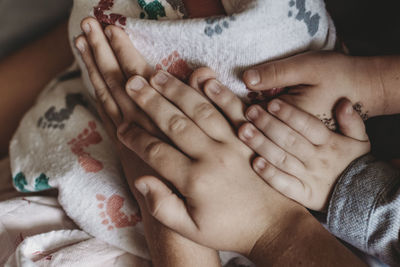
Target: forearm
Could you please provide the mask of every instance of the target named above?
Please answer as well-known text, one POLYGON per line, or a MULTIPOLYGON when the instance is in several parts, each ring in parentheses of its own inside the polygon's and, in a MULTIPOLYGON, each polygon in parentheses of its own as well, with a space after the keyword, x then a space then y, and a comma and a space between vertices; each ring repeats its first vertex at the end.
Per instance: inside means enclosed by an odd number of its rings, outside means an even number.
POLYGON ((158 267, 188 267, 186 266, 200 267, 204 266, 217 267, 221 266, 218 254, 215 250, 210 249, 197 244, 184 238, 162 225, 151 216, 150 221, 145 219, 144 220, 147 225, 145 228, 147 239, 154 266, 158 267))
POLYGON ((354 266, 366 266, 362 261, 346 248, 333 236, 323 228, 321 224, 304 209, 298 209, 297 211, 289 212, 286 218, 286 225, 283 224, 279 225, 273 230, 268 231, 256 244, 250 255, 251 260, 258 266, 354 266))
POLYGON ((34 42, 20 51, 13 54, 3 60, 0 64, 0 125, 2 125, 0 133, 0 157, 7 155, 9 141, 23 115, 32 105, 37 96, 48 82, 64 69, 72 63, 73 58, 68 39, 67 28, 67 23, 63 23, 51 32, 41 39, 34 42))
POLYGON ((201 267, 206 266, 213 267, 217 267, 221 266, 218 253, 216 251, 197 244, 179 235, 163 225, 147 212, 147 208, 142 197, 137 192, 136 191, 135 194, 141 208, 146 238, 152 260, 153 266, 158 267, 188 267, 186 266, 201 267))

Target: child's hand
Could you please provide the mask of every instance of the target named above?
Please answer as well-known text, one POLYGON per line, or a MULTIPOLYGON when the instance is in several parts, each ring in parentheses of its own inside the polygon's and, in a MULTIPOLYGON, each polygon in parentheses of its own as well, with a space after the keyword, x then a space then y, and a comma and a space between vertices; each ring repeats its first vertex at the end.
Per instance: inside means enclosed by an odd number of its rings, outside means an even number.
MULTIPOLYGON (((163 181, 155 177, 146 176, 135 182, 138 189, 145 196, 149 211, 163 224, 192 240, 215 249, 236 251, 248 255, 256 241, 285 217, 289 223, 292 219, 286 218, 289 209, 299 207, 280 195, 264 183, 252 169, 250 163, 254 153, 236 137, 235 131, 222 115, 197 91, 178 80, 167 73, 160 71, 150 78, 150 83, 138 76, 131 78, 127 85, 127 92, 131 99, 146 113, 171 141, 171 145, 151 135, 135 124, 124 124, 119 127, 119 139, 129 148, 134 151, 163 177, 174 185, 184 198, 184 200, 169 189, 163 181)), ((218 84, 215 80, 207 81, 206 87, 219 90, 218 84)), ((239 105, 238 112, 244 114, 239 105)))
POLYGON ((364 58, 347 56, 342 54, 331 52, 310 52, 285 59, 267 63, 253 68, 254 69, 245 72, 243 78, 247 86, 252 90, 261 91, 277 88, 288 87, 288 93, 280 97, 287 102, 303 110, 320 118, 329 128, 334 129, 336 125, 334 120, 333 111, 334 107, 341 98, 346 97, 355 105, 358 112, 365 118, 382 114, 384 109, 384 88, 379 75, 380 72, 376 58, 364 58))
POLYGON ((370 150, 370 146, 363 121, 353 109, 352 104, 348 100, 342 99, 337 106, 336 115, 341 132, 346 136, 330 131, 315 117, 296 108, 280 100, 274 100, 268 104, 268 113, 259 106, 252 106, 247 111, 247 118, 254 124, 246 123, 239 130, 239 137, 260 156, 253 161, 253 168, 268 184, 286 196, 313 210, 322 211, 327 207, 332 189, 340 175, 350 163, 370 150), (276 144, 278 148, 273 151, 271 143, 276 144), (271 157, 275 153, 280 153, 280 157, 271 157))

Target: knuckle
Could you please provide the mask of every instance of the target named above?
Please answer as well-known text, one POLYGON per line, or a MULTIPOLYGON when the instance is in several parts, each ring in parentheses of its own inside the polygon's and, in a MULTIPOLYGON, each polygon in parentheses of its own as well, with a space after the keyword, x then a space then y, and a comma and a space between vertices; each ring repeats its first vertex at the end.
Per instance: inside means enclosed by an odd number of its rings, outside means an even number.
POLYGON ((90 79, 94 85, 98 82, 99 79, 98 78, 99 74, 97 70, 95 69, 93 65, 88 62, 86 62, 87 69, 88 75, 90 79))
POLYGON ((288 157, 287 153, 283 152, 282 152, 278 155, 277 155, 275 163, 278 166, 286 166, 288 158, 288 157))
POLYGON ((311 131, 313 130, 311 126, 312 122, 311 123, 311 119, 312 118, 309 117, 305 118, 302 124, 301 128, 301 132, 304 133, 305 136, 308 136, 310 132, 311 131))
POLYGON ((296 136, 292 133, 288 133, 285 139, 284 144, 285 147, 289 148, 293 147, 297 145, 297 140, 296 136))
POLYGON ((188 119, 180 115, 174 115, 169 121, 169 130, 174 133, 179 133, 185 131, 189 123, 188 119))
POLYGON ((105 89, 104 88, 100 88, 96 87, 95 90, 96 95, 98 100, 104 105, 109 101, 110 101, 109 96, 105 89))
POLYGON ((106 83, 112 92, 113 91, 119 90, 122 88, 121 85, 118 80, 115 72, 106 72, 104 73, 103 74, 103 78, 106 83))
POLYGON ((225 90, 222 90, 216 97, 216 101, 219 107, 225 109, 233 103, 234 103, 236 99, 235 98, 233 94, 231 94, 225 90))
POLYGON ((201 103, 194 108, 194 112, 196 119, 202 120, 207 119, 211 117, 215 114, 215 110, 213 106, 209 103, 201 103))
POLYGON ((268 181, 272 179, 276 174, 276 169, 272 166, 270 164, 266 164, 266 165, 262 171, 262 175, 265 180, 268 181))
POLYGON ((160 213, 161 210, 166 203, 173 200, 175 197, 175 196, 171 191, 170 194, 158 200, 154 200, 149 202, 148 205, 149 206, 150 214, 156 218, 157 218, 160 213))
POLYGON ((266 133, 270 132, 271 126, 271 121, 270 117, 266 114, 262 114, 255 123, 258 128, 262 129, 262 131, 264 134, 268 134, 266 133))
POLYGON ((284 72, 283 68, 279 67, 280 66, 276 63, 271 63, 269 67, 270 75, 271 75, 271 79, 275 85, 276 84, 279 83, 280 79, 284 76, 284 72))
POLYGON ((145 149, 145 156, 146 154, 148 158, 155 159, 159 158, 161 155, 162 149, 164 145, 163 142, 159 141, 155 141, 148 144, 145 149))
POLYGON ((143 107, 145 107, 150 101, 151 103, 152 95, 144 92, 142 92, 143 90, 140 92, 136 94, 135 93, 134 99, 138 106, 143 107))

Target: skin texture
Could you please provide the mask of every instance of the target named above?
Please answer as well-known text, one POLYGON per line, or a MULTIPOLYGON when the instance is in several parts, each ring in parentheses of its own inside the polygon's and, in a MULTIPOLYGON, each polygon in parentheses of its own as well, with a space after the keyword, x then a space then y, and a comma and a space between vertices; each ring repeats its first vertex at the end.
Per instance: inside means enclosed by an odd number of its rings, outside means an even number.
POLYGON ((397 104, 400 98, 399 87, 400 83, 399 79, 400 75, 397 70, 400 66, 400 57, 395 56, 389 57, 353 57, 334 52, 311 52, 280 60, 266 63, 246 71, 242 77, 246 84, 251 90, 268 90, 274 88, 289 87, 288 94, 280 98, 320 118, 333 128, 333 110, 339 100, 345 97, 349 99, 365 117, 398 113, 400 109, 397 104))
MULTIPOLYGON (((105 71, 100 63, 107 58, 107 54, 99 46, 108 46, 106 42, 91 42, 98 67, 93 66, 93 57, 87 51, 88 45, 84 37, 77 39, 77 47, 83 51, 83 57, 90 69, 91 77, 97 91, 102 117, 111 121, 114 127, 118 127, 118 139, 133 151, 162 176, 146 175, 133 182, 135 186, 143 195, 150 214, 179 233, 207 246, 220 249, 230 249, 248 255, 258 266, 300 264, 310 265, 318 262, 328 266, 364 265, 346 249, 319 224, 306 210, 285 198, 268 186, 252 171, 249 163, 254 153, 236 137, 237 126, 245 122, 244 108, 231 110, 228 108, 235 99, 220 98, 218 93, 219 83, 215 80, 204 81, 201 77, 190 79, 193 85, 204 84, 204 94, 223 110, 230 123, 215 109, 199 91, 184 84, 162 71, 145 78, 132 74, 126 92, 117 87, 119 76, 114 70, 105 71), (147 114, 143 119, 140 111, 132 114, 134 106, 138 106, 147 114), (164 136, 153 128, 154 124, 163 131, 164 136), (114 106, 118 106, 122 113, 115 114, 114 106), (105 78, 108 86, 104 86, 104 80, 98 77, 105 78), (290 242, 290 253, 286 253, 290 242), (148 124, 148 117, 154 122, 148 124), (180 196, 186 196, 184 203, 180 196), (179 196, 173 192, 180 191, 179 196), (169 187, 172 183, 174 190, 169 187)), ((142 60, 132 46, 118 46, 127 38, 117 27, 109 27, 110 45, 123 70, 128 64, 142 60)), ((208 70, 200 70, 203 75, 208 70)), ((95 22, 87 21, 93 26, 95 22)))
POLYGON ((43 89, 48 82, 72 63, 73 59, 72 53, 70 49, 67 32, 67 23, 65 22, 57 27, 42 38, 28 45, 21 50, 7 57, 0 62, 0 90, 1 94, 0 101, 0 123, 8 127, 2 127, 0 134, 0 158, 8 154, 8 144, 20 121, 23 115, 33 104, 37 96, 43 89))
POLYGON ((135 104, 127 100, 128 95, 123 91, 128 77, 139 74, 149 78, 153 71, 137 52, 125 53, 125 47, 133 48, 131 42, 127 39, 120 39, 119 35, 125 33, 120 29, 115 27, 111 34, 110 42, 115 50, 119 51, 124 55, 118 63, 98 22, 91 18, 83 21, 82 25, 90 23, 90 29, 83 27, 86 32, 86 39, 83 35, 77 39, 77 48, 84 48, 82 56, 88 68, 93 83, 97 89, 96 93, 99 100, 99 112, 108 131, 115 143, 130 187, 138 202, 141 209, 146 235, 154 266, 220 266, 219 258, 216 251, 199 245, 170 230, 161 224, 150 214, 143 198, 134 187, 134 181, 145 175, 153 175, 159 177, 154 171, 133 152, 125 147, 118 139, 116 135, 116 127, 124 121, 138 121, 145 129, 162 138, 166 138, 135 104), (88 45, 92 45, 93 49, 88 45))
POLYGON ((331 193, 340 175, 353 160, 369 152, 370 146, 363 121, 353 109, 352 104, 348 101, 341 101, 337 110, 338 121, 346 136, 331 131, 316 118, 306 113, 294 109, 280 100, 270 102, 266 111, 259 106, 250 107, 245 114, 250 122, 243 125, 239 130, 239 137, 260 156, 253 161, 253 168, 268 184, 284 195, 298 202, 307 208, 323 212, 327 207, 331 193), (281 153, 279 161, 270 156, 275 153, 281 153), (275 148, 271 143, 276 144, 275 148))

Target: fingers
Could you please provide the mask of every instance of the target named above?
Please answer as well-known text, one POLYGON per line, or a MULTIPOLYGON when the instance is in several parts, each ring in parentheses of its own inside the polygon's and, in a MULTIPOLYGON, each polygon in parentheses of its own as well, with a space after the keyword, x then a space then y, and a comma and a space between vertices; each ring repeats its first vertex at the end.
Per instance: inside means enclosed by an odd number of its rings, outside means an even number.
POLYGON ((255 90, 264 90, 305 84, 310 85, 315 83, 319 80, 316 75, 315 62, 318 58, 318 53, 307 53, 280 60, 269 62, 246 71, 243 76, 243 80, 250 89, 255 90))
POLYGON ((139 192, 144 196, 149 212, 160 222, 171 229, 184 236, 191 236, 198 231, 196 225, 191 218, 183 201, 175 194, 161 181, 155 177, 147 176, 139 179, 134 183, 139 192))
POLYGON ((185 115, 170 102, 162 96, 154 89, 149 85, 145 79, 139 76, 133 76, 127 84, 127 92, 131 99, 143 110, 144 110, 147 114, 160 129, 164 133, 171 139, 173 143, 185 153, 193 157, 199 157, 204 154, 204 147, 215 145, 218 144, 203 132, 192 120, 185 115))
POLYGON ((118 139, 128 148, 135 153, 152 168, 158 172, 163 177, 172 183, 178 190, 185 185, 185 181, 184 177, 187 172, 187 168, 191 165, 191 160, 170 145, 151 135, 137 125, 129 124, 124 124, 119 127, 117 132, 118 134, 118 139))
POLYGON ((368 136, 366 132, 365 125, 361 117, 354 110, 352 103, 346 99, 341 99, 336 107, 336 117, 340 132, 344 135, 351 138, 361 141, 368 141, 368 136))
POLYGON ((209 68, 205 67, 197 69, 192 73, 192 74, 189 79, 189 85, 194 88, 198 90, 203 94, 203 90, 205 83, 209 80, 218 78, 215 72, 209 68))
POLYGON ((265 180, 269 185, 282 194, 289 198, 293 199, 297 201, 303 198, 305 190, 306 190, 304 185, 300 180, 293 176, 289 175, 275 167, 263 158, 259 157, 253 161, 253 168, 259 176, 265 180))
POLYGON ((109 26, 105 29, 105 33, 115 54, 126 77, 130 77, 135 75, 139 75, 144 77, 149 78, 154 71, 147 63, 143 57, 137 50, 132 43, 128 35, 121 28, 114 26, 109 26))
POLYGON ((285 151, 289 153, 301 161, 301 159, 307 158, 311 156, 314 152, 314 145, 312 144, 305 138, 283 122, 273 116, 257 105, 249 107, 246 113, 247 118, 269 139, 285 151))
POLYGON ((278 99, 275 99, 268 104, 268 112, 277 118, 304 137, 308 140, 315 145, 320 145, 324 144, 328 140, 332 133, 317 118, 303 111, 302 111, 291 105, 278 99))
POLYGON ((118 140, 116 133, 116 129, 117 130, 114 123, 113 122, 109 117, 104 109, 103 105, 102 105, 98 103, 97 106, 97 110, 105 128, 107 133, 112 140, 113 140, 115 144, 118 140))
POLYGON ((247 121, 244 115, 244 112, 246 107, 244 103, 231 91, 216 80, 214 79, 206 82, 204 87, 204 91, 207 97, 217 106, 218 106, 223 113, 229 120, 237 130, 243 123, 247 121))
POLYGON ((129 114, 133 107, 131 101, 126 96, 124 89, 124 87, 126 80, 121 70, 118 62, 104 34, 100 24, 93 18, 87 18, 82 21, 81 29, 85 32, 86 38, 92 49, 93 54, 99 70, 106 84, 111 95, 112 95, 118 106, 124 115, 129 114))
POLYGON ((215 140, 220 141, 227 140, 225 139, 233 134, 232 128, 220 112, 204 97, 199 94, 200 93, 164 71, 158 71, 150 80, 151 85, 161 94, 168 99, 192 120, 209 136, 215 140))
MULTIPOLYGON (((162 138, 163 136, 149 119, 129 98, 125 91, 125 86, 126 80, 124 75, 121 70, 112 50, 105 37, 101 27, 97 21, 92 18, 89 18, 82 21, 82 27, 85 31, 87 37, 82 36, 78 38, 77 43, 82 41, 87 49, 81 53, 84 61, 88 69, 90 77, 95 88, 97 97, 103 103, 105 111, 113 121, 116 126, 119 126, 124 120, 126 123, 135 122, 154 135, 158 137, 162 138)), ((133 47, 128 47, 124 42, 124 45, 119 45, 119 51, 132 60, 137 56, 140 56, 133 47), (130 52, 133 52, 133 57, 130 52), (133 50, 127 50, 133 48, 133 50)), ((142 71, 145 63, 140 60, 135 60, 131 62, 138 62, 138 70, 142 71)), ((117 47, 118 39, 114 39, 114 43, 117 47)), ((134 68, 134 64, 125 69, 134 68)), ((115 36, 123 35, 119 33, 115 36)), ((126 42, 125 38, 123 41, 126 42)))
POLYGON ((102 104, 107 115, 111 118, 113 122, 117 125, 121 122, 122 116, 117 105, 109 92, 106 84, 103 79, 101 74, 98 69, 91 50, 84 36, 80 36, 75 40, 76 46, 80 52, 83 60, 85 64, 88 71, 89 76, 95 89, 96 94, 97 98, 102 104))
POLYGON ((263 157, 269 162, 278 168, 290 174, 295 175, 302 174, 302 170, 305 168, 302 162, 285 151, 279 147, 266 137, 250 123, 245 123, 239 130, 239 138, 251 148, 258 154, 263 157))

